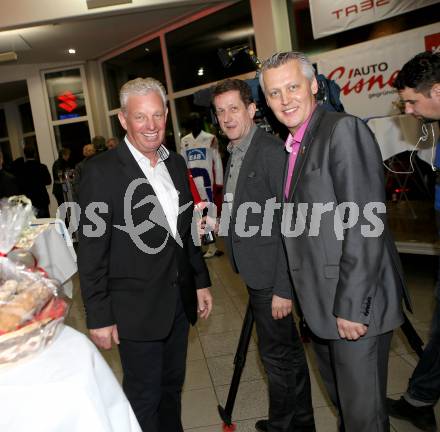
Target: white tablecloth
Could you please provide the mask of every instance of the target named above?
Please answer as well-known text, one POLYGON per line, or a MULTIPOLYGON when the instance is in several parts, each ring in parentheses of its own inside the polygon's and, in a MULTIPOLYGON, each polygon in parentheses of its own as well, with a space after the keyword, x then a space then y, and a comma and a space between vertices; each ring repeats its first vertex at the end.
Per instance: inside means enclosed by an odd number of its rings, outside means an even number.
POLYGON ((50 346, 35 356, 20 363, 0 369, 0 432, 141 432, 134 414, 118 382, 105 361, 94 345, 82 334, 71 328, 66 326, 50 346))
MULTIPOLYGON (((396 116, 373 118, 366 122, 375 135, 382 155, 382 160, 385 160, 395 155, 404 151, 413 150, 419 139, 422 134, 421 125, 421 121, 411 115, 396 115, 396 116)), ((420 141, 417 154, 421 159, 430 164, 432 157, 432 153, 433 139, 431 129, 431 125, 427 125, 429 136, 426 142, 420 141)), ((434 147, 438 138, 438 129, 437 122, 432 124, 434 131, 434 147)))
POLYGON ((64 222, 58 219, 37 219, 33 225, 49 224, 48 228, 41 233, 36 239, 30 250, 38 261, 38 266, 42 268, 48 273, 49 277, 56 279, 62 284, 65 292, 69 297, 72 297, 73 285, 71 279, 77 272, 76 256, 70 236, 67 231, 64 222))

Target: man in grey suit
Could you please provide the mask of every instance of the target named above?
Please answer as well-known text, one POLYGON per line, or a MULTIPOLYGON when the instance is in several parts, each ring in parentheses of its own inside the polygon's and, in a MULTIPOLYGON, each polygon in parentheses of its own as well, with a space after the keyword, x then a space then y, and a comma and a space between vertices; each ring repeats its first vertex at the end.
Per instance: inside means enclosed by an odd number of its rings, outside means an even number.
POLYGON ((226 250, 234 270, 239 273, 247 284, 252 312, 255 320, 260 355, 268 377, 270 406, 268 420, 257 421, 256 430, 263 432, 315 431, 314 424, 309 375, 304 352, 291 312, 293 288, 288 272, 286 257, 282 245, 279 210, 282 197, 283 174, 286 158, 282 141, 256 127, 253 120, 256 110, 249 86, 242 80, 230 79, 217 84, 213 90, 213 103, 220 126, 230 141, 228 148, 230 156, 226 170, 224 201, 230 204, 231 218, 228 235, 225 239, 226 250))
POLYGON ((308 325, 313 335, 313 344, 321 375, 331 398, 339 413, 340 430, 347 432, 380 432, 389 430, 389 421, 386 408, 387 367, 392 331, 403 323, 401 299, 403 295, 408 300, 399 258, 389 231, 385 215, 385 194, 381 156, 372 133, 360 119, 347 114, 326 111, 314 102, 318 87, 312 64, 301 52, 277 53, 263 63, 260 82, 268 104, 276 116, 291 132, 286 142, 290 154, 285 176, 283 231, 289 270, 292 277, 296 294, 308 325), (293 222, 289 220, 289 211, 293 216, 293 222))

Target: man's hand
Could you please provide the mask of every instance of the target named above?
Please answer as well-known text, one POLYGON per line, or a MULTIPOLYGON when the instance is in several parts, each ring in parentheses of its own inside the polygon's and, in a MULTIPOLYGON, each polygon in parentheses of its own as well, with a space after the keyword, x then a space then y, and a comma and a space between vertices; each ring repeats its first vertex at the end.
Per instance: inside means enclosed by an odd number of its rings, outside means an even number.
POLYGON ((203 288, 201 289, 197 289, 198 311, 199 316, 203 319, 207 319, 211 312, 213 305, 213 301, 212 296, 209 289, 207 288, 203 288))
POLYGON ((219 231, 219 219, 213 218, 208 215, 201 217, 196 223, 197 223, 197 231, 200 237, 201 237, 208 232, 212 231, 217 235, 219 231))
POLYGON ((349 340, 356 340, 367 333, 368 328, 365 324, 350 321, 337 317, 337 325, 339 334, 341 338, 349 340))
POLYGON ((115 344, 119 344, 119 339, 117 327, 115 324, 110 326, 97 329, 89 329, 90 336, 92 340, 99 348, 108 350, 112 348, 112 339, 115 344))
POLYGON ((292 312, 292 300, 290 299, 286 299, 278 296, 274 294, 272 298, 272 315, 275 320, 284 318, 285 317, 292 312))

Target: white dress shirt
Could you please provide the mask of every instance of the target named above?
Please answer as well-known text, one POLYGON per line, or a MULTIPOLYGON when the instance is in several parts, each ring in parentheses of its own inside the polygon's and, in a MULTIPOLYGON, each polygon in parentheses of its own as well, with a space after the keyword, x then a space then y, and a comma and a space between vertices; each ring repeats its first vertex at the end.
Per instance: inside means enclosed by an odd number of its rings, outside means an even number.
POLYGON ((179 203, 178 192, 175 187, 166 166, 164 162, 169 155, 168 150, 162 145, 158 150, 158 161, 154 168, 151 164, 149 159, 145 156, 131 144, 126 135, 125 141, 129 149, 154 191, 164 212, 173 235, 175 238, 177 230, 177 222, 179 211, 179 203))

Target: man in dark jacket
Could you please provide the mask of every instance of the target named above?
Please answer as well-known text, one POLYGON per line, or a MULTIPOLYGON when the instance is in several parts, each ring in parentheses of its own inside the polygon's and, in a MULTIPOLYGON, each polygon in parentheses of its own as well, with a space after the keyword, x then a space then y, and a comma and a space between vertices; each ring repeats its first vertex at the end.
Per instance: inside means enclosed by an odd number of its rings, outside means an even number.
MULTIPOLYGON (((423 431, 436 431, 437 427, 434 408, 440 397, 440 272, 436 285, 436 303, 432 321, 430 338, 424 348, 423 353, 410 379, 406 393, 398 400, 388 399, 388 409, 391 416, 409 421, 423 431)), ((400 97, 405 106, 405 113, 418 118, 429 124, 435 121, 440 121, 440 55, 429 52, 419 54, 405 64, 394 82, 394 86, 399 92, 400 97)), ((440 236, 440 210, 437 201, 435 206, 437 227, 440 236)), ((438 185, 439 179, 437 176, 436 201, 440 192, 438 185)))
POLYGON ((37 218, 44 218, 49 217, 49 207, 50 199, 46 187, 51 184, 52 180, 47 166, 36 160, 36 149, 32 146, 25 146, 24 151, 25 161, 21 170, 19 179, 23 192, 31 201, 36 210, 36 214, 37 218))
POLYGON ((258 338, 259 353, 267 375, 269 392, 269 420, 259 420, 254 427, 260 432, 315 432, 309 374, 304 351, 292 314, 293 287, 290 279, 281 236, 279 209, 282 200, 284 169, 287 158, 282 141, 258 128, 254 122, 256 106, 252 100, 251 89, 243 80, 228 79, 213 87, 213 102, 220 127, 230 141, 228 148, 230 155, 225 174, 224 202, 230 204, 231 222, 225 241, 225 247, 233 269, 240 274, 247 286, 251 308, 255 321, 258 338), (268 213, 274 215, 269 224, 268 213), (250 234, 257 227, 262 231, 250 234))
POLYGON ((82 294, 91 338, 100 348, 109 349, 113 343, 118 344, 124 376, 123 387, 144 432, 183 432, 181 421, 181 395, 185 372, 189 325, 195 323, 198 311, 200 318, 207 318, 212 308, 212 298, 208 288, 211 283, 200 249, 194 245, 191 234, 193 206, 186 165, 181 156, 167 150, 164 145, 167 111, 165 89, 161 83, 151 78, 137 78, 126 83, 120 91, 121 111, 118 116, 122 126, 127 132, 125 139, 113 150, 92 158, 85 165, 81 177, 79 200, 82 209, 79 242, 78 263, 82 294), (99 206, 100 232, 90 232, 90 221, 99 214, 88 217, 99 206), (147 228, 138 230, 140 224, 147 228))
POLYGON ((69 161, 70 156, 71 152, 69 148, 63 147, 59 152, 59 157, 54 163, 52 167, 52 174, 54 182, 52 192, 56 199, 59 207, 64 201, 63 189, 62 185, 64 173, 70 168, 69 161))
POLYGON ((8 197, 19 194, 19 186, 17 181, 15 177, 11 174, 4 170, 3 165, 4 160, 2 151, 0 149, 0 199, 3 198, 8 197))

